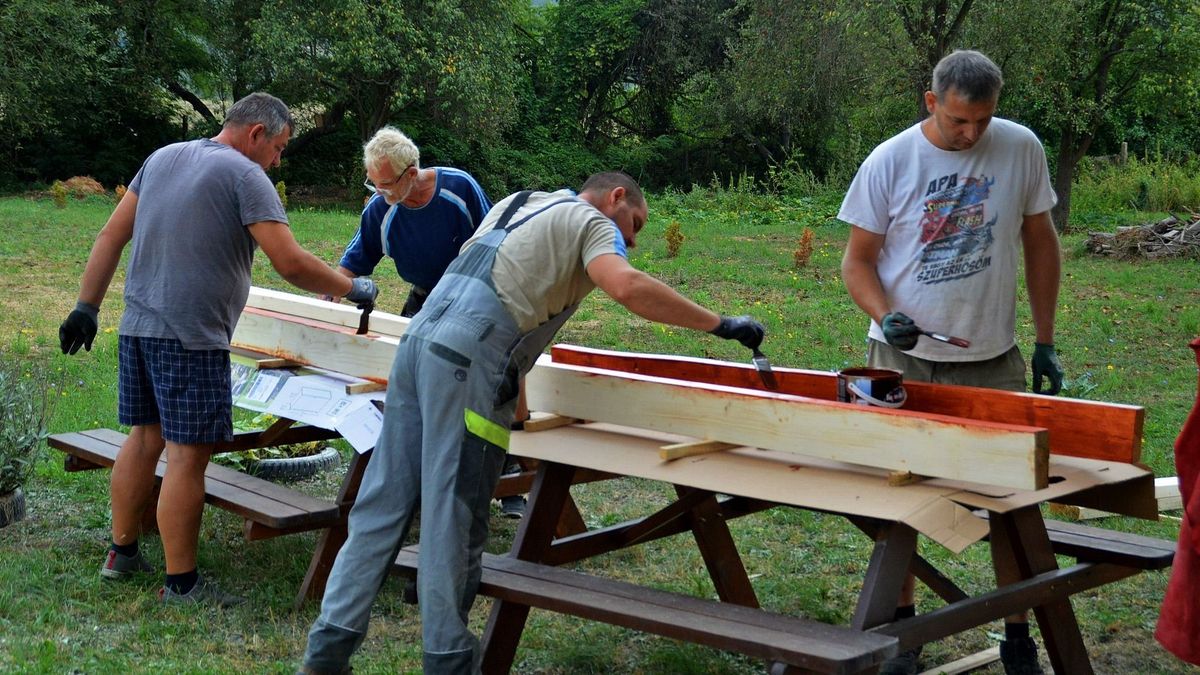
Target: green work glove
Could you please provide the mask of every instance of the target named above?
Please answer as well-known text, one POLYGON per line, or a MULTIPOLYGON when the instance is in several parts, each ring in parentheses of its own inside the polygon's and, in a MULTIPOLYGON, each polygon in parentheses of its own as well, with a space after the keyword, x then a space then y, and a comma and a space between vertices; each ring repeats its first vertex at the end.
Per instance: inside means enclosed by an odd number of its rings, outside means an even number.
POLYGON ((1053 344, 1035 343, 1035 347, 1032 362, 1033 386, 1033 393, 1038 394, 1044 393, 1051 396, 1057 395, 1062 387, 1064 371, 1053 344), (1049 378, 1049 387, 1043 393, 1043 378, 1049 378))
POLYGON ((75 354, 82 346, 89 352, 97 332, 98 324, 98 307, 85 302, 79 301, 74 309, 60 326, 59 332, 60 340, 60 347, 63 354, 75 354))
POLYGON ((725 316, 720 316, 720 324, 709 333, 721 338, 736 340, 751 350, 756 350, 762 343, 765 333, 763 325, 749 316, 744 315, 735 317, 725 316))
POLYGON ((902 351, 907 351, 912 349, 917 345, 918 339, 921 334, 920 328, 906 315, 900 312, 891 312, 884 316, 881 324, 881 328, 887 343, 902 351))

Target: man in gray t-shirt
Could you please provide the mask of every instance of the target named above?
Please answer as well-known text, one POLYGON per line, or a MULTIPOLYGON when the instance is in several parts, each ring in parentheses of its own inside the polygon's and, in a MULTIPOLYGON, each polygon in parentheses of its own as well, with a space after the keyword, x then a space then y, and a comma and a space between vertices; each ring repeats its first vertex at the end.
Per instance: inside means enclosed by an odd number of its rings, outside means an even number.
POLYGON ((137 548, 141 517, 153 498, 156 465, 165 448, 168 460, 156 511, 166 565, 166 581, 158 596, 168 602, 207 602, 224 606, 241 602, 196 573, 196 550, 205 492, 204 473, 215 443, 232 438, 232 407, 229 371, 229 342, 247 298, 254 250, 261 247, 283 279, 307 291, 341 296, 361 304, 372 303, 378 291, 369 278, 347 279, 300 247, 290 231, 282 204, 265 170, 277 165, 294 127, 287 105, 273 96, 256 92, 234 103, 218 136, 165 146, 148 157, 96 240, 86 266, 76 307, 59 328, 62 352, 74 354, 82 347, 89 350, 97 332, 99 309, 126 245, 132 242, 125 280, 125 312, 119 328, 119 422, 132 428, 116 459, 111 475, 112 543, 100 572, 103 578, 118 579, 153 570, 137 548))

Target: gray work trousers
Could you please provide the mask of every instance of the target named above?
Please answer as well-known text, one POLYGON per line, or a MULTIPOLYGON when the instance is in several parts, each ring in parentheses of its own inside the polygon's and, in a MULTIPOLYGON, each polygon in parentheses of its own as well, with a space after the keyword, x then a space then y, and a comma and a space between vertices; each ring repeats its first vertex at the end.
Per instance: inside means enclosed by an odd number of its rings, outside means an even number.
POLYGON ((423 666, 426 673, 466 673, 479 671, 479 640, 467 629, 468 614, 478 588, 491 499, 504 462, 517 393, 517 372, 512 368, 510 351, 520 338, 519 331, 487 284, 474 278, 442 293, 440 285, 410 326, 399 347, 390 376, 383 429, 349 518, 348 538, 334 562, 319 617, 309 633, 304 665, 320 670, 337 671, 344 668, 366 634, 370 608, 411 525, 418 501, 421 515, 418 590, 424 645, 423 666))

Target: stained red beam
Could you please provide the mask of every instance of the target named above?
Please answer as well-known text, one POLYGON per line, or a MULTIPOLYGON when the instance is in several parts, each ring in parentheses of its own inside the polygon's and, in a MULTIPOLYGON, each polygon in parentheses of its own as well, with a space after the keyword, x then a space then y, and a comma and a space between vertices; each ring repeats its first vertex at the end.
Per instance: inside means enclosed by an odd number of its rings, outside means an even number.
MULTIPOLYGON (((1050 452, 1054 454, 1133 463, 1140 461, 1144 416, 1144 407, 1046 396, 979 388, 905 381, 908 398, 902 409, 984 421, 1046 428, 1049 432, 1050 452)), ((758 390, 763 390, 761 380, 752 365, 667 355, 630 353, 559 344, 551 349, 553 362, 758 390)), ((837 375, 831 372, 773 367, 779 387, 775 392, 836 401, 837 375)))

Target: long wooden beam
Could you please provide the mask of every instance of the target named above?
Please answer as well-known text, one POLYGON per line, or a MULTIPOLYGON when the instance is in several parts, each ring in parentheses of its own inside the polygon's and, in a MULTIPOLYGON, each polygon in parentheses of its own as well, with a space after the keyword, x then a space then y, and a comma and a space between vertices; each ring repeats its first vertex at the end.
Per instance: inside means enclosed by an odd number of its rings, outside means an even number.
MULTIPOLYGON (((1117 404, 969 387, 904 381, 909 396, 903 409, 985 421, 1017 424, 1046 428, 1049 432, 1049 450, 1053 454, 1135 463, 1140 459, 1145 409, 1139 406, 1117 404)), ((743 388, 762 390, 761 379, 752 365, 677 356, 610 351, 560 344, 552 347, 553 362, 743 388)), ((829 401, 837 400, 836 373, 774 367, 779 392, 829 401)))
POLYGON ((544 355, 525 380, 529 409, 596 421, 609 422, 751 447, 779 450, 921 475, 1025 489, 1041 489, 1048 484, 1047 432, 1040 428, 981 421, 903 410, 887 410, 798 396, 555 363, 544 355))
POLYGON ((396 337, 376 335, 356 335, 353 328, 246 306, 231 339, 231 345, 356 377, 386 383, 399 341, 396 337))
MULTIPOLYGON (((248 308, 261 309, 349 328, 357 329, 362 312, 351 304, 329 302, 310 296, 305 296, 258 287, 251 287, 246 306, 248 308)), ((402 336, 409 325, 410 319, 375 310, 369 317, 369 333, 397 337, 402 336)))

